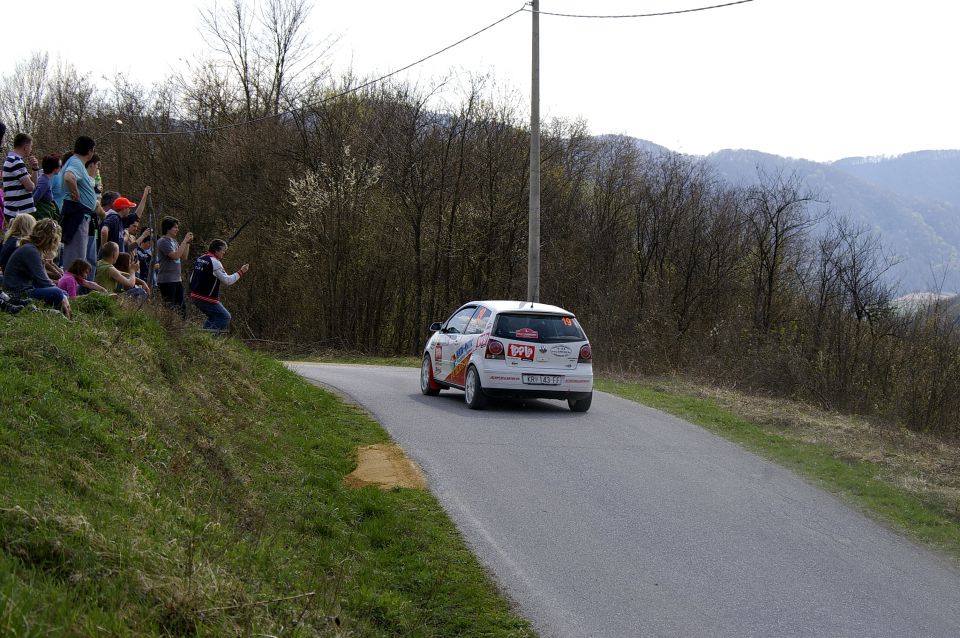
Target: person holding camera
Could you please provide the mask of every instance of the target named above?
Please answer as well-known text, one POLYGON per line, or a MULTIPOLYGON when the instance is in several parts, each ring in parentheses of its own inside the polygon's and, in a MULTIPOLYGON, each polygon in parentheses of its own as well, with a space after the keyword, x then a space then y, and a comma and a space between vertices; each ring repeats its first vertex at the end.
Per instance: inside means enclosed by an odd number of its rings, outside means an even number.
POLYGON ((190 231, 186 233, 181 244, 177 240, 181 222, 175 217, 167 216, 161 222, 160 232, 161 236, 156 243, 156 249, 158 256, 158 269, 156 275, 157 286, 164 301, 173 306, 180 312, 181 316, 185 318, 186 310, 182 281, 181 260, 188 255, 193 235, 190 231))
POLYGON ((146 228, 140 235, 133 251, 132 251, 139 265, 138 276, 152 286, 156 286, 156 274, 152 268, 153 258, 153 237, 151 228, 146 228))

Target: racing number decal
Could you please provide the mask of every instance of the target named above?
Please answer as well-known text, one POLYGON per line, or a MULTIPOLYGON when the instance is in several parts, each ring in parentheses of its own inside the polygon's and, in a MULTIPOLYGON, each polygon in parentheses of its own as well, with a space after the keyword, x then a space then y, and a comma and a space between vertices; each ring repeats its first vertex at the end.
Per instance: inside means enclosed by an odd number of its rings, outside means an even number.
POLYGON ((507 356, 513 358, 519 358, 525 360, 533 361, 535 351, 535 347, 531 345, 517 344, 512 343, 508 345, 507 356))

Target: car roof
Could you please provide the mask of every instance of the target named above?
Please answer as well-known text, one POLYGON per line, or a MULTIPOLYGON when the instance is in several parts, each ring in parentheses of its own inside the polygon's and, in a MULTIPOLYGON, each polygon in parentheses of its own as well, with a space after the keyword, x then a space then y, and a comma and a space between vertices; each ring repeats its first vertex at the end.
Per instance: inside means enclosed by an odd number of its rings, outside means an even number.
POLYGON ((474 305, 483 305, 498 313, 506 312, 563 314, 570 316, 575 316, 575 314, 560 307, 547 304, 515 300, 478 300, 463 304, 463 306, 474 305))

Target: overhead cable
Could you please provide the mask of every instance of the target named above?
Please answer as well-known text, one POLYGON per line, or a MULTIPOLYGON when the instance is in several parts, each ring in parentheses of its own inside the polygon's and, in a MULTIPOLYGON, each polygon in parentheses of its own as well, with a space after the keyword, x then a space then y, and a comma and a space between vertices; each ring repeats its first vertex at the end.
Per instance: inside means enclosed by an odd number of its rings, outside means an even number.
MULTIPOLYGON (((739 0, 722 4, 686 9, 653 13, 637 14, 594 15, 574 14, 540 11, 535 12, 541 15, 572 18, 603 19, 634 18, 641 18, 690 13, 721 8, 752 2, 754 0, 739 0)), ((533 13, 533 9, 525 8, 522 10, 533 13)))

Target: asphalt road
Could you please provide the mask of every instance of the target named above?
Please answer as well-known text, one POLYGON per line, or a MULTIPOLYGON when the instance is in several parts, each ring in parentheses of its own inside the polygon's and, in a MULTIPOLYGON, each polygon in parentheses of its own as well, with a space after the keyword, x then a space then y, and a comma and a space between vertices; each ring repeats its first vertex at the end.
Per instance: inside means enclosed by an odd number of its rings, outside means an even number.
POLYGON ((783 470, 687 422, 611 395, 596 393, 590 412, 576 415, 559 401, 496 404, 482 412, 467 410, 461 392, 444 390, 438 398, 420 395, 417 369, 320 364, 290 365, 308 379, 339 390, 367 408, 428 475, 430 486, 477 555, 541 636, 600 637, 643 636, 792 636, 879 637, 960 636, 960 572, 945 559, 923 549, 783 470))

